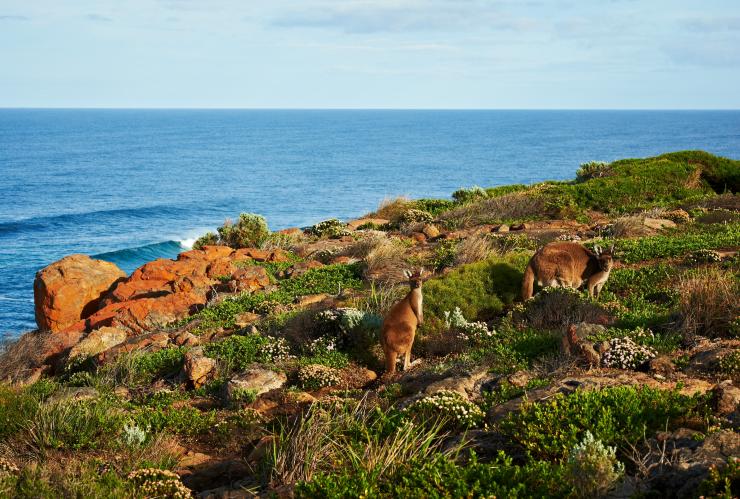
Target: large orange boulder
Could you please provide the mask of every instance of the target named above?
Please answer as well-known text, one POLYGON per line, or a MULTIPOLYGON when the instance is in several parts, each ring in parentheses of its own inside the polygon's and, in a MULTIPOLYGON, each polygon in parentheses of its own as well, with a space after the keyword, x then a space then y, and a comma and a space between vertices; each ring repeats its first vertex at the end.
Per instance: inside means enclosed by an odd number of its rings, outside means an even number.
POLYGON ((34 284, 35 318, 40 331, 60 331, 80 320, 88 317, 97 311, 102 296, 119 280, 125 278, 125 273, 114 264, 100 260, 95 260, 85 255, 75 253, 49 265, 37 273, 34 284))

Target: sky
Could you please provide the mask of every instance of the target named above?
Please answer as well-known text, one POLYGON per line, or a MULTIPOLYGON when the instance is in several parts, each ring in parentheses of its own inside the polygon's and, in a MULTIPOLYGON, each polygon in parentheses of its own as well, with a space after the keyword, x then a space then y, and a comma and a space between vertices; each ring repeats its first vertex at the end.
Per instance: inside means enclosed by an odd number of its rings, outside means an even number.
POLYGON ((381 0, 0 0, 0 107, 315 108, 714 109, 740 109, 740 0, 381 0))

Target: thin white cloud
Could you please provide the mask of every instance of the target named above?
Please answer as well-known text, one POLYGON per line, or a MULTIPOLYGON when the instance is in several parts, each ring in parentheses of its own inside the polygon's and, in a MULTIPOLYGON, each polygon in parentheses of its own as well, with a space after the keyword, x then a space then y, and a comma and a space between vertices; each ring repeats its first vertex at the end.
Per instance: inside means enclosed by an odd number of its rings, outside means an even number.
POLYGON ((432 2, 348 2, 338 5, 326 5, 295 12, 285 12, 272 18, 271 25, 284 28, 322 28, 338 30, 349 33, 397 33, 421 31, 461 31, 484 28, 498 30, 524 30, 536 27, 536 23, 530 19, 509 17, 502 11, 497 3, 484 3, 466 0, 439 0, 432 2))

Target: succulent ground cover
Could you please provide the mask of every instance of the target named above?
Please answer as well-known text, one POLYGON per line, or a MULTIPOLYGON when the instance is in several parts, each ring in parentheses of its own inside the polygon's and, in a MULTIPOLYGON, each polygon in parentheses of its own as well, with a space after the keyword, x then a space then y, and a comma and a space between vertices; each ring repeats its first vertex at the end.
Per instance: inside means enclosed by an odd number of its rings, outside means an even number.
MULTIPOLYGON (((651 158, 581 164, 576 181, 459 189, 449 199, 389 200, 357 225, 327 219, 305 231, 271 232, 262 218, 248 213, 198 243, 285 251, 280 262, 246 258, 235 267, 265 269, 270 283, 258 290, 217 289, 186 317, 129 339, 142 347, 68 359, 62 356, 53 372, 0 384, 0 497, 168 497, 291 494, 302 497, 598 497, 617 491, 622 495, 734 497, 738 495, 737 434, 740 269, 739 162, 699 152, 679 152, 651 158), (576 240, 588 245, 615 246, 617 264, 597 301, 580 290, 543 289, 525 303, 519 299, 523 269, 536 248, 552 240, 576 240), (435 273, 423 286, 425 321, 418 329, 412 358, 421 361, 393 378, 384 377, 379 335, 384 313, 407 292, 402 278, 404 269, 421 266, 435 273), (600 360, 595 362, 577 348, 587 345, 600 360), (153 334, 165 340, 143 342, 153 334)), ((0 360, 0 372, 18 372, 35 351, 21 343, 6 346, 0 360)))

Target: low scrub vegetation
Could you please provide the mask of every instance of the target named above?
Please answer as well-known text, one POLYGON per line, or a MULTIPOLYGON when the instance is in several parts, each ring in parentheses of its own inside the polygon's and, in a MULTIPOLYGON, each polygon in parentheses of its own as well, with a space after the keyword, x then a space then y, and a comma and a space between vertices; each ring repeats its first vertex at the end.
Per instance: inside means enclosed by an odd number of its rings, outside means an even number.
POLYGON ((289 249, 286 262, 237 261, 236 266, 262 265, 271 280, 265 289, 249 293, 218 286, 209 292, 207 306, 157 332, 155 343, 129 354, 117 347, 101 355, 83 356, 38 368, 35 352, 48 348, 51 335, 30 334, 0 355, 0 375, 27 381, 25 387, 0 383, 0 497, 187 497, 220 488, 226 494, 289 495, 296 497, 601 497, 633 491, 646 497, 679 495, 677 487, 686 487, 689 495, 737 496, 737 463, 724 457, 732 449, 734 422, 728 401, 738 380, 738 281, 737 163, 696 151, 649 158, 582 164, 576 181, 460 189, 448 199, 397 199, 384 202, 374 216, 388 221, 358 227, 331 219, 290 235, 270 233, 262 217, 246 214, 197 243, 289 249), (597 300, 583 290, 544 288, 524 303, 520 299, 523 271, 534 252, 551 239, 581 241, 588 247, 615 245, 617 262, 597 300), (380 336, 384 315, 409 292, 403 272, 422 267, 432 275, 423 285, 423 323, 416 332, 408 371, 385 374, 380 336), (645 229, 644 217, 673 219, 680 227, 645 229), (678 454, 697 476, 688 484, 678 454), (725 454, 704 458, 720 447, 725 454))

